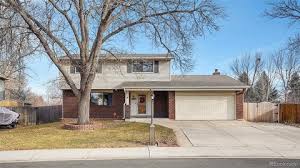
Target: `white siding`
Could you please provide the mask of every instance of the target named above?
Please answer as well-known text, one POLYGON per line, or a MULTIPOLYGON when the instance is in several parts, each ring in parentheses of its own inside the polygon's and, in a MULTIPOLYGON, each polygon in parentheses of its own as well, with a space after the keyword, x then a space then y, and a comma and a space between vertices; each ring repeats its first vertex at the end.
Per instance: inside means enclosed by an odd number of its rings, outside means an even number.
MULTIPOLYGON (((170 79, 170 61, 166 60, 160 60, 159 63, 159 73, 151 73, 148 72, 144 73, 127 73, 127 61, 123 61, 119 63, 111 62, 107 62, 103 63, 102 68, 102 73, 98 73, 93 84, 93 89, 107 89, 118 88, 118 87, 122 82, 129 81, 169 81, 170 79)), ((78 74, 70 74, 78 87, 79 85, 80 79, 80 75, 78 74)), ((64 68, 65 68, 67 72, 70 72, 70 66, 65 64, 64 68)), ((69 88, 65 83, 61 88, 65 89, 69 88)))

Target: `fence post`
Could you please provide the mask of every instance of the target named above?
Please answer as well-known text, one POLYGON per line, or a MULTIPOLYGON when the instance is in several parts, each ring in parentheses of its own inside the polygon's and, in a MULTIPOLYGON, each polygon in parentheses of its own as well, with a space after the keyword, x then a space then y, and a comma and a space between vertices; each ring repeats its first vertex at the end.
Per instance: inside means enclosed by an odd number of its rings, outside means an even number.
POLYGON ((37 125, 37 112, 35 107, 32 107, 32 110, 34 115, 33 118, 34 116, 34 121, 32 123, 35 125, 37 125))
POLYGON ((278 121, 276 122, 281 123, 281 116, 280 112, 281 114, 280 109, 280 102, 277 107, 278 112, 277 116, 278 114, 278 121))
POLYGON ((27 110, 28 109, 24 108, 24 125, 26 125, 27 127, 28 123, 28 115, 27 110))

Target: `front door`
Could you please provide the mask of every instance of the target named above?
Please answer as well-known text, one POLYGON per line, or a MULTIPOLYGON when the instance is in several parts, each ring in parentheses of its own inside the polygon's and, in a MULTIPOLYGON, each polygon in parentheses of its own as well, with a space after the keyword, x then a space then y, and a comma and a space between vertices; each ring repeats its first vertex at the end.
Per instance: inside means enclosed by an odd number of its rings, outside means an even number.
POLYGON ((146 95, 138 95, 138 114, 146 114, 146 95))
POLYGON ((156 91, 158 92, 154 92, 155 97, 154 98, 154 117, 159 118, 167 118, 168 116, 168 92, 164 91, 156 91))

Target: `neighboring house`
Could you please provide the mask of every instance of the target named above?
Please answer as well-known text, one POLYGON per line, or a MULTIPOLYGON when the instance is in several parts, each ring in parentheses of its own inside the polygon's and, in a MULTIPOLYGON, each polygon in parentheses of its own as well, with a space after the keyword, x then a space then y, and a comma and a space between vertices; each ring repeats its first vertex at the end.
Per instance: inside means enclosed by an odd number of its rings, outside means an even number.
MULTIPOLYGON (((113 57, 103 57, 100 61, 92 88, 90 108, 90 117, 95 118, 103 118, 120 119, 134 117, 150 117, 152 107, 154 110, 154 117, 161 118, 168 118, 178 120, 228 120, 243 119, 243 113, 244 91, 248 86, 228 76, 220 74, 217 69, 212 75, 171 75, 171 57, 165 54, 137 54, 133 55, 118 55, 117 58, 113 57), (152 97, 154 99, 152 104, 152 97)), ((64 81, 61 87, 63 94, 63 118, 73 118, 77 117, 77 99, 64 81)), ((62 58, 61 61, 66 69, 73 78, 79 88, 80 75, 76 67, 70 66, 70 62, 68 58, 62 58)))
POLYGON ((0 75, 0 101, 4 100, 5 98, 5 80, 6 80, 8 79, 0 75))

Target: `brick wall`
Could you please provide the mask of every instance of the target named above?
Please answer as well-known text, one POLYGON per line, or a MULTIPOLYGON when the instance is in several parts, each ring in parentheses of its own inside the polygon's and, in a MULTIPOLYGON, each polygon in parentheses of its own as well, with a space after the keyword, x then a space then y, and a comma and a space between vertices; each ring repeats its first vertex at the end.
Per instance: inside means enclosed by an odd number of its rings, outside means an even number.
POLYGON ((168 109, 169 119, 175 119, 175 91, 169 91, 168 94, 168 109))
MULTIPOLYGON (((93 118, 97 118, 118 119, 122 119, 123 117, 123 105, 125 101, 125 95, 124 91, 120 90, 116 91, 114 91, 112 97, 112 106, 99 106, 91 103, 90 106, 90 117, 93 118)), ((66 118, 77 118, 77 99, 72 92, 73 91, 68 90, 64 90, 63 93, 63 117, 66 118)))
POLYGON ((78 101, 77 99, 72 92, 73 91, 68 90, 64 90, 63 93, 63 118, 76 118, 78 117, 77 108, 78 110, 77 105, 77 101, 78 101))
POLYGON ((244 91, 240 92, 237 92, 236 95, 236 119, 243 119, 243 111, 244 95, 244 91))

